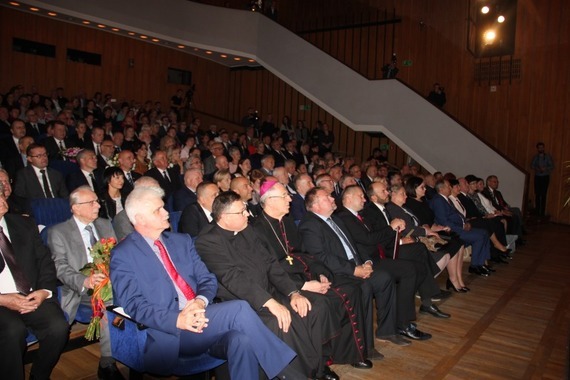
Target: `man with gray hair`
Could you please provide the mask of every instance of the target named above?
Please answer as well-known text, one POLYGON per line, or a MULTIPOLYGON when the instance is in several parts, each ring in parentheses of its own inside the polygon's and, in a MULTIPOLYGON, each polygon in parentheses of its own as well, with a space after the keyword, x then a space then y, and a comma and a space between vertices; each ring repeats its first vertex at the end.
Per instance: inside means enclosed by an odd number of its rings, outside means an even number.
POLYGON ((245 301, 231 301, 214 304, 212 302, 218 288, 216 277, 210 273, 198 255, 190 237, 185 234, 163 232, 169 227, 168 212, 164 209, 163 190, 155 187, 136 187, 128 198, 124 207, 136 230, 114 249, 111 259, 110 269, 115 301, 131 316, 148 327, 148 338, 144 352, 145 371, 166 375, 171 374, 180 356, 209 355, 213 362, 216 358, 227 360, 231 378, 255 379, 259 377, 259 366, 269 378, 281 377, 289 379, 302 378, 288 372, 288 366, 296 354, 268 330, 245 301))
MULTIPOLYGON (((70 203, 72 216, 69 220, 48 228, 48 243, 55 265, 58 279, 63 283, 61 302, 62 309, 67 313, 72 324, 80 304, 91 306, 91 298, 88 294, 89 290, 105 280, 106 276, 102 273, 96 273, 86 276, 80 271, 88 262, 92 262, 90 251, 91 247, 103 238, 116 238, 110 220, 98 217, 100 206, 97 194, 88 186, 81 186, 73 191, 70 195, 70 203)), ((101 355, 97 374, 99 379, 123 379, 112 357, 109 333, 107 326, 102 326, 100 340, 101 355)))

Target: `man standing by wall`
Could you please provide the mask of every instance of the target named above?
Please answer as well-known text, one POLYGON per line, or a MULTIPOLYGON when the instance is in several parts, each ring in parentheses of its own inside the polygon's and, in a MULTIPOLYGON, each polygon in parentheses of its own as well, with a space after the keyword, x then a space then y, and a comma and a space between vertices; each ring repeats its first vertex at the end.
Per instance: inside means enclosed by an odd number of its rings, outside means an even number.
POLYGON ((537 154, 532 158, 531 167, 535 173, 534 180, 535 206, 538 216, 545 216, 546 210, 546 200, 550 177, 550 173, 554 167, 553 160, 551 156, 545 152, 545 147, 544 143, 540 142, 536 144, 537 154))

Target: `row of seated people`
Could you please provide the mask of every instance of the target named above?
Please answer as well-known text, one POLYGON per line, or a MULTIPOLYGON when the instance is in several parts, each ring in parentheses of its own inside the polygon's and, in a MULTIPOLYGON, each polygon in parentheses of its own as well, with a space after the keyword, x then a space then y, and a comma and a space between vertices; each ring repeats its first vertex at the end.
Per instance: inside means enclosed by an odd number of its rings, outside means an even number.
MULTIPOLYGON (((410 338, 417 339, 424 339, 429 338, 429 334, 423 333, 416 328, 415 324, 409 322, 416 318, 411 316, 415 314, 409 312, 410 301, 413 309, 413 294, 418 290, 422 298, 422 304, 420 311, 428 313, 440 317, 448 317, 450 316, 440 311, 436 306, 432 304, 432 298, 442 297, 441 291, 437 287, 433 288, 433 277, 440 272, 442 268, 437 265, 439 260, 435 260, 433 255, 427 254, 424 248, 420 245, 416 245, 413 243, 414 239, 407 239, 412 236, 406 236, 399 241, 405 245, 399 249, 398 258, 413 257, 419 257, 431 258, 422 262, 424 263, 416 262, 412 258, 412 265, 404 271, 401 267, 399 271, 393 268, 390 274, 394 278, 391 280, 395 281, 399 276, 399 284, 394 291, 395 293, 395 297, 386 297, 386 293, 381 295, 381 291, 378 287, 385 291, 385 286, 380 286, 378 282, 382 282, 378 280, 375 281, 371 280, 367 282, 363 281, 377 275, 372 275, 375 271, 373 268, 375 267, 375 263, 374 257, 382 259, 386 254, 391 252, 390 247, 390 242, 394 247, 394 240, 390 238, 387 240, 381 241, 379 232, 383 228, 385 233, 388 229, 392 231, 397 230, 404 230, 406 225, 405 222, 397 218, 391 220, 387 218, 389 214, 387 212, 384 217, 380 218, 376 215, 369 216, 370 221, 368 222, 371 226, 367 226, 367 222, 360 222, 360 218, 356 217, 360 224, 364 229, 361 228, 362 232, 366 232, 362 235, 363 241, 355 240, 354 243, 349 240, 350 238, 355 239, 354 236, 360 236, 356 233, 347 230, 343 231, 342 227, 343 219, 335 220, 336 216, 330 222, 336 222, 335 224, 331 224, 332 227, 328 230, 321 228, 322 231, 328 231, 329 235, 332 230, 337 236, 337 243, 340 242, 344 247, 346 255, 344 259, 353 265, 353 272, 347 271, 346 270, 342 271, 342 266, 338 266, 338 258, 332 258, 331 252, 343 252, 342 250, 330 248, 324 244, 335 240, 328 236, 324 236, 321 240, 321 246, 314 247, 315 238, 314 238, 316 229, 312 228, 308 228, 311 226, 310 220, 311 220, 310 216, 319 215, 326 218, 331 216, 336 206, 334 199, 332 195, 337 184, 331 179, 336 169, 341 167, 337 166, 329 169, 328 173, 326 173, 316 174, 321 170, 318 166, 314 174, 317 175, 317 183, 321 184, 323 188, 315 188, 316 190, 312 191, 312 194, 305 194, 305 201, 307 208, 309 211, 303 218, 298 232, 301 237, 301 243, 296 244, 298 248, 301 252, 307 252, 312 253, 314 257, 322 260, 325 264, 325 268, 330 271, 329 266, 340 272, 338 273, 343 273, 351 278, 358 278, 365 283, 371 283, 365 286, 361 285, 359 288, 362 293, 369 294, 362 299, 370 301, 373 295, 376 299, 381 299, 383 307, 381 307, 378 311, 382 310, 382 313, 378 312, 377 317, 377 323, 378 329, 376 332, 376 337, 385 340, 392 342, 392 343, 404 345, 409 343, 401 338, 396 334, 390 334, 395 331, 410 338), (417 277, 419 273, 423 274, 423 280, 418 282, 422 284, 411 292, 412 297, 401 296, 404 294, 410 293, 409 287, 402 286, 403 280, 403 276, 406 274, 413 273, 415 268, 417 277), (366 252, 366 244, 370 245, 368 253, 372 255, 372 259, 364 261, 362 256, 367 257, 365 254, 360 254, 356 249, 360 249, 364 252, 366 252), (409 254, 414 251, 407 247, 413 247, 415 250, 422 249, 424 252, 423 256, 416 253, 409 254), (392 319, 396 318, 396 315, 407 315, 407 319, 395 321, 392 319), (380 221, 385 221, 384 226, 374 226, 374 223, 380 221), (386 302, 397 302, 392 305, 394 307, 386 307, 386 302), (399 313, 393 312, 400 309, 409 311, 407 313, 403 312, 399 313), (300 231, 304 231, 306 228, 309 232, 305 235, 300 231), (302 241, 304 235, 310 238, 306 238, 307 242, 302 241), (320 200, 327 200, 322 204, 316 201, 320 200), (431 290, 429 284, 431 281, 432 282, 431 290), (310 202, 312 197, 314 204, 310 202), (430 290, 431 294, 425 292, 430 290), (382 334, 383 331, 389 334, 382 334), (343 235, 344 237, 347 240, 343 240, 343 235), (409 245, 404 243, 412 243, 409 245), (385 248, 381 246, 385 244, 385 248), (370 251, 370 247, 372 247, 372 251, 370 251), (374 251, 378 253, 370 253, 374 251), (390 317, 390 312, 393 315, 390 317), (423 303, 427 300, 426 304, 423 303), (359 266, 358 263, 362 263, 359 266), (334 227, 336 223, 336 228, 334 227), (406 303, 408 304, 406 308, 406 303)), ((262 213, 260 214, 269 224, 269 217, 273 217, 278 220, 280 216, 283 217, 289 213, 289 198, 290 196, 289 191, 294 191, 288 182, 288 177, 282 168, 275 168, 274 171, 277 176, 281 178, 279 182, 277 178, 268 177, 260 186, 260 201, 264 205, 262 213), (279 212, 279 206, 277 211, 267 208, 266 202, 271 199, 275 199, 275 201, 282 201, 279 212), (278 195, 268 195, 266 194, 274 194, 274 190, 281 193, 278 195), (285 184, 278 183, 282 180, 285 184), (261 191, 262 187, 266 190, 261 191), (264 198, 264 195, 268 196, 264 198)), ((362 185, 362 179, 353 177, 353 184, 350 180, 350 174, 345 174, 342 179, 341 184, 346 187, 343 192, 341 197, 343 208, 352 212, 344 213, 345 218, 352 216, 354 218, 362 208, 364 206, 365 200, 364 192, 361 187, 362 185)), ((244 207, 254 191, 248 178, 243 176, 238 176, 230 183, 230 187, 236 191, 233 197, 235 198, 235 202, 240 201, 236 204, 242 205, 242 215, 246 216, 246 221, 248 215, 251 215, 247 207, 244 207)), ((82 187, 76 193, 81 194, 94 198, 86 201, 78 199, 71 198, 72 206, 72 210, 74 210, 74 204, 78 209, 80 205, 91 208, 87 213, 89 219, 92 219, 91 222, 95 222, 97 220, 105 220, 98 217, 100 207, 98 203, 96 194, 87 187, 82 187)), ((387 196, 388 192, 386 183, 381 180, 380 181, 372 183, 367 190, 367 195, 370 200, 367 205, 375 204, 379 210, 383 210, 379 205, 387 203, 387 196)), ((288 251, 293 252, 295 246, 287 247, 287 245, 291 244, 285 225, 289 225, 290 230, 292 228, 291 234, 295 234, 295 223, 276 223, 283 230, 282 237, 285 233, 284 241, 281 241, 281 244, 275 244, 277 242, 266 244, 265 249, 270 252, 272 249, 276 257, 278 260, 280 255, 287 263, 290 257, 292 262, 295 255, 288 255, 285 252, 285 257, 278 252, 278 246, 281 245, 281 246, 285 245, 288 251)), ((197 197, 197 204, 201 206, 203 212, 209 209, 206 201, 204 201, 201 189, 209 189, 214 192, 213 197, 210 191, 210 197, 208 198, 212 200, 212 205, 209 207, 212 212, 216 208, 214 207, 215 199, 218 199, 218 192, 222 190, 214 185, 206 183, 198 186, 197 197)), ((371 329, 372 323, 366 319, 371 315, 370 310, 366 311, 366 306, 361 314, 368 317, 364 319, 363 325, 371 327, 360 331, 368 331, 365 338, 366 344, 358 347, 362 350, 365 346, 372 354, 372 357, 377 357, 380 355, 373 348, 373 340, 370 339, 372 328, 371 329)), ((405 194, 402 198, 402 194, 396 186, 392 191, 393 204, 401 207, 401 198, 405 199, 405 194)), ((438 183, 436 187, 437 192, 442 195, 446 195, 446 191, 450 188, 449 183, 444 181, 438 183)), ((321 277, 321 274, 319 274, 317 283, 321 283, 320 288, 321 293, 326 288, 328 288, 332 285, 326 285, 330 280, 325 276, 321 277)), ((456 285, 457 281, 460 281, 460 270, 458 275, 456 271, 456 283, 452 283, 454 290, 467 291, 468 289, 460 282, 456 285)), ((105 360, 112 362, 109 356, 104 356, 102 353, 102 360, 100 369, 101 371, 106 368, 113 368, 113 365, 108 362, 105 362, 105 360)), ((84 286, 80 288, 84 290, 98 281, 102 280, 102 278, 86 278, 84 281, 84 286)), ((303 186, 299 186, 303 177, 306 181, 307 174, 300 174, 295 179, 295 183, 298 190, 302 191, 303 186)), ((361 367, 366 367, 371 365, 371 363, 365 360, 355 362, 354 364, 361 367)), ((62 232, 60 238, 64 238, 61 236, 69 236, 70 225, 66 227, 62 228, 62 232)), ((383 267, 389 266, 385 263, 392 263, 389 265, 394 265, 393 263, 401 263, 402 259, 397 261, 388 261, 382 262, 383 267)), ((304 273, 303 275, 305 279, 302 284, 311 282, 309 273, 304 273)), ((307 345, 303 344, 299 347, 295 346, 295 341, 288 343, 298 351, 307 345)), ((152 187, 159 188, 160 186, 157 182, 149 178, 148 180, 155 183, 146 187, 152 187)), ((450 281, 452 277, 452 272, 455 265, 446 265, 450 273, 450 281)), ((458 256, 456 252, 449 252, 442 256, 450 256, 453 254, 459 258, 462 254, 458 256)), ((214 271, 218 276, 218 281, 223 284, 221 281, 222 275, 218 273, 215 269, 209 269, 214 271)), ((52 254, 57 257, 53 252, 57 250, 57 246, 62 244, 54 244, 52 250, 52 254)), ((52 245, 52 236, 56 236, 55 233, 50 231, 50 245, 52 245)), ((298 368, 302 368, 306 371, 309 367, 308 363, 305 363, 305 365, 298 368)), ((70 252, 76 251, 77 250, 64 250, 63 255, 66 255, 70 252)), ((422 183, 424 182, 420 180, 418 188, 420 188, 420 193, 421 195, 422 183)), ((350 218, 344 220, 345 224, 350 225, 350 218)), ((197 170, 191 169, 186 172, 189 173, 195 173, 197 170)), ((88 235, 84 236, 84 243, 89 240, 88 235)), ((482 254, 483 259, 488 258, 489 254, 482 254)), ((318 285, 314 283, 312 284, 308 284, 307 288, 318 285)), ((96 230, 102 229, 105 235, 105 229, 101 227, 97 227, 96 230)), ((273 237, 279 239, 279 234, 275 233, 273 237)), ((414 284, 418 283, 416 279, 408 284, 414 284)), ((69 310, 67 314, 73 315, 73 310, 69 310)), ((318 365, 312 369, 319 372, 318 365)), ((461 236, 464 229, 456 233, 461 236)), ((300 273, 295 273, 298 281, 299 279, 300 273)), ((329 357, 333 356, 331 352, 326 353, 329 357)), ((309 189, 312 184, 309 176, 309 185, 309 189)), ((334 376, 328 370, 327 372, 329 376, 334 376)), ((185 207, 185 211, 191 207, 191 205, 185 207)), ((474 259, 480 255, 474 253, 474 259)), ((202 259, 208 263, 208 259, 204 257, 202 259)), ((65 305, 65 294, 64 292, 63 304, 65 305)), ((408 181, 412 180, 417 177, 408 178, 408 181)), ((314 287, 313 292, 320 292, 315 288, 314 287)), ((426 227, 424 230, 427 235, 428 229, 426 227)), ((209 216, 212 219, 215 215, 215 211, 214 214, 209 216)), ((230 215, 238 215, 234 213, 227 213, 230 215)), ((338 216, 342 215, 343 213, 339 211, 338 216)), ((182 223, 180 224, 182 230, 184 228, 182 223)), ((256 252, 259 251, 255 249, 250 252, 256 252)), ((449 257, 448 263, 453 260, 449 257)), ((301 263, 304 263, 303 258, 301 258, 301 263)), ((215 262, 210 265, 215 267, 215 262)), ((234 252, 231 248, 228 252, 234 252)), ((274 226, 272 232, 276 231, 274 226)), ((313 217, 313 221, 318 220, 313 217)), ((208 214, 206 219, 209 221, 208 214)), ((258 221, 262 220, 259 216, 258 221)), ((67 257, 64 261, 68 262, 67 257)), ((289 216, 286 217, 292 221, 289 216)), ((89 246, 87 242, 85 247, 89 246)), ((112 231, 107 234, 111 235, 112 231)), ((251 299, 250 304, 254 301, 251 299)), ((325 223, 324 226, 329 227, 325 223)), ((54 228, 54 232, 58 229, 54 228)), ((217 250, 214 252, 222 252, 217 250)), ((82 260, 86 260, 85 256, 82 260)), ((342 347, 346 347, 345 343, 342 347)), ((313 222, 313 227, 316 227, 313 222)), ((352 170, 355 174, 356 171, 352 170)), ((393 180, 394 176, 390 179, 393 180)), ((321 372, 325 371, 324 368, 321 372)), ((418 194, 416 191, 416 197, 418 194)), ((434 198, 438 200, 438 197, 434 198)), ((76 224, 76 221, 72 222, 76 224)), ((288 264, 292 266, 294 264, 288 264)), ((240 276, 236 277, 240 279, 240 276)), ((219 298, 223 299, 225 298, 221 297, 219 298)), ((364 358, 361 355, 360 358, 364 358)), ((265 285, 268 286, 267 282, 265 285)), ((339 357, 338 354, 335 356, 339 357)), ((377 267, 376 272, 378 272, 377 267)), ((377 305, 379 304, 377 300, 377 305)), ((205 246, 211 245, 209 244, 205 246)), ((281 265, 286 267, 285 265, 281 265)), ((303 289, 302 285, 301 289, 303 289)))

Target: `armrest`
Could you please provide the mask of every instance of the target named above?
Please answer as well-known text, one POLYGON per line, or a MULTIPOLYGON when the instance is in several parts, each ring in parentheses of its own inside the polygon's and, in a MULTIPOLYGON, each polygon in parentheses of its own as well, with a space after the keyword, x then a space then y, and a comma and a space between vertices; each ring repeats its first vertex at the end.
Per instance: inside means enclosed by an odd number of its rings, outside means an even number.
POLYGON ((138 330, 143 330, 148 327, 138 322, 131 317, 124 311, 123 307, 116 305, 111 305, 106 308, 107 311, 115 313, 117 315, 114 319, 112 323, 113 326, 119 329, 124 330, 124 321, 127 320, 135 324, 136 324, 138 330))

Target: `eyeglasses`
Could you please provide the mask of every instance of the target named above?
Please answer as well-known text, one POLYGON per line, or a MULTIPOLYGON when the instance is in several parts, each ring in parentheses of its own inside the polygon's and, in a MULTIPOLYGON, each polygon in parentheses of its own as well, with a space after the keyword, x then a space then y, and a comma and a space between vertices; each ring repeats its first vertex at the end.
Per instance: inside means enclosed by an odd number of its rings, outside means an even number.
POLYGON ((95 199, 90 201, 80 202, 76 203, 77 205, 90 204, 90 206, 94 206, 95 203, 99 204, 100 203, 99 199, 95 199))
POLYGON ((233 214, 237 215, 241 214, 243 215, 247 213, 247 208, 242 209, 241 211, 237 212, 226 212, 223 214, 233 214))
POLYGON ((47 153, 42 153, 44 154, 30 155, 29 156, 29 157, 34 158, 43 158, 48 157, 47 153))
POLYGON ((279 198, 284 199, 288 197, 290 197, 289 193, 285 193, 281 195, 269 196, 266 198, 279 198))

